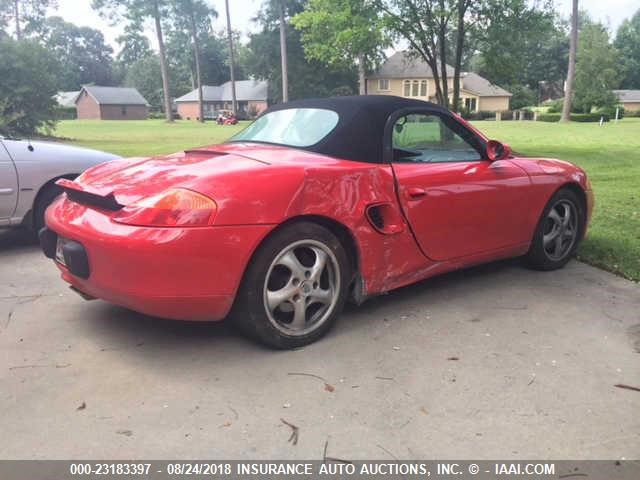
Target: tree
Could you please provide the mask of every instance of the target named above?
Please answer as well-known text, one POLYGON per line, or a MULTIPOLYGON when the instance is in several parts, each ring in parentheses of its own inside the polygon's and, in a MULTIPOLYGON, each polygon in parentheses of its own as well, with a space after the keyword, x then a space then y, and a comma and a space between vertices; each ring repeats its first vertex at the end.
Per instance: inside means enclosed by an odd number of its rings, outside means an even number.
POLYGON ((614 44, 617 49, 620 53, 620 62, 621 66, 620 79, 620 88, 627 89, 640 89, 640 9, 629 19, 624 20, 618 29, 614 44))
POLYGON ((237 115, 237 103, 234 68, 235 68, 234 47, 233 32, 231 26, 230 12, 228 0, 225 0, 226 19, 227 25, 228 46, 229 52, 229 68, 231 85, 232 99, 232 109, 234 116, 237 115))
POLYGON ((283 102, 288 102, 288 62, 287 53, 286 30, 285 9, 284 0, 277 0, 279 11, 279 29, 280 47, 282 86, 282 96, 283 102))
POLYGON ((32 41, 16 41, 9 38, 5 38, 0 41, 0 96, 0 135, 11 136, 29 136, 37 134, 41 129, 51 129, 55 123, 57 104, 53 96, 57 93, 57 79, 58 65, 54 56, 40 45, 32 41))
MULTIPOLYGON (((324 97, 336 95, 352 94, 356 91, 356 75, 352 66, 328 66, 320 61, 307 58, 302 45, 300 32, 287 23, 285 31, 287 46, 289 81, 288 89, 289 99, 324 97)), ((261 28, 259 32, 250 34, 248 48, 240 55, 241 65, 247 74, 256 78, 261 78, 269 81, 269 96, 271 100, 278 102, 282 100, 281 80, 282 71, 279 66, 280 48, 279 20, 277 16, 271 14, 267 9, 263 9, 256 20, 261 28)), ((303 0, 289 3, 289 14, 293 16, 303 10, 303 0)))
POLYGON ((167 122, 173 122, 170 94, 170 81, 165 48, 163 31, 162 20, 167 14, 167 0, 93 0, 92 7, 115 22, 123 19, 134 25, 139 26, 147 19, 152 19, 154 23, 157 37, 163 87, 163 91, 164 109, 167 122))
POLYGON ((125 68, 152 54, 149 41, 140 25, 132 24, 127 24, 124 29, 124 33, 117 37, 116 40, 120 46, 120 50, 116 58, 117 62, 125 68))
MULTIPOLYGON (((205 37, 201 43, 201 58, 205 61, 201 61, 201 72, 204 85, 219 85, 230 80, 230 74, 228 66, 229 55, 228 44, 226 40, 221 36, 215 33, 205 37)), ((237 42, 233 42, 238 46, 233 50, 237 58, 234 71, 235 75, 239 78, 244 78, 245 76, 240 58, 242 57, 244 47, 237 42)))
POLYGON ((570 121, 570 116, 573 98, 573 91, 575 79, 576 58, 578 38, 578 0, 572 0, 571 32, 570 35, 570 47, 564 98, 563 107, 560 121, 565 122, 570 121))
POLYGON ((159 57, 155 54, 151 54, 135 62, 127 69, 124 81, 125 86, 136 88, 145 98, 153 108, 160 108, 163 101, 163 87, 160 72, 161 70, 159 57))
POLYGON ((617 87, 619 81, 617 68, 619 64, 616 49, 610 44, 608 31, 602 24, 593 23, 585 18, 580 33, 576 63, 574 109, 588 114, 594 107, 613 107, 617 101, 612 89, 617 87))
POLYGON ((42 24, 48 8, 52 8, 57 6, 57 0, 0 0, 0 21, 5 28, 9 23, 13 24, 16 39, 20 40, 25 34, 40 33, 42 30, 42 24))
POLYGON ((362 95, 366 94, 366 70, 375 66, 384 56, 383 50, 391 43, 383 30, 382 20, 377 10, 372 5, 361 0, 310 0, 304 11, 294 16, 291 20, 292 25, 302 32, 301 38, 307 57, 334 66, 350 67, 356 63, 358 67, 359 93, 362 95))
MULTIPOLYGON (((552 3, 533 3, 526 0, 490 0, 484 4, 481 18, 470 33, 469 51, 477 53, 470 66, 475 71, 495 83, 518 95, 523 100, 531 98, 530 91, 538 92, 542 84, 562 92, 562 84, 566 77, 567 59, 569 47, 565 27, 559 20, 552 3)), ((514 94, 512 109, 522 104, 514 94)))
POLYGON ((201 0, 174 0, 172 3, 172 11, 174 19, 174 28, 182 33, 188 32, 193 48, 193 57, 195 67, 194 82, 198 91, 199 121, 204 123, 204 112, 201 67, 201 45, 202 41, 201 37, 205 37, 211 33, 211 20, 217 17, 217 12, 212 8, 208 6, 201 0))
MULTIPOLYGON (((463 53, 467 39, 467 30, 478 21, 476 17, 481 14, 484 1, 456 0, 372 0, 374 5, 385 13, 387 26, 395 35, 406 40, 410 46, 410 53, 417 57, 421 57, 429 66, 432 72, 436 89, 436 101, 445 107, 449 107, 449 72, 447 66, 448 53, 454 50, 454 93, 456 104, 459 100, 460 75, 463 53)), ((455 110, 459 105, 454 105, 455 110)))
POLYGON ((82 84, 112 85, 113 81, 112 58, 113 49, 105 43, 103 34, 99 31, 88 27, 80 27, 65 21, 60 17, 48 17, 46 21, 46 33, 42 39, 43 45, 57 58, 60 65, 59 88, 63 90, 78 90, 82 84))

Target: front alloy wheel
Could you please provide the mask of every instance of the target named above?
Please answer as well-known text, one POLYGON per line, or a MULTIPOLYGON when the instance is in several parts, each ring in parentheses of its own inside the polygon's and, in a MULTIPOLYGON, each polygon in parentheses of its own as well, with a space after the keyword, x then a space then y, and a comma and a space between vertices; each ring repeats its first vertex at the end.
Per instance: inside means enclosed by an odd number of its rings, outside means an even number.
POLYGON ((554 194, 545 207, 533 237, 529 251, 526 256, 526 261, 532 268, 540 270, 552 270, 563 267, 575 252, 584 232, 586 217, 584 203, 572 189, 562 188, 554 194))
POLYGON ((556 202, 550 209, 545 222, 545 228, 543 236, 543 245, 546 256, 553 261, 560 261, 570 253, 577 237, 578 229, 578 217, 575 205, 568 200, 563 199, 556 202))

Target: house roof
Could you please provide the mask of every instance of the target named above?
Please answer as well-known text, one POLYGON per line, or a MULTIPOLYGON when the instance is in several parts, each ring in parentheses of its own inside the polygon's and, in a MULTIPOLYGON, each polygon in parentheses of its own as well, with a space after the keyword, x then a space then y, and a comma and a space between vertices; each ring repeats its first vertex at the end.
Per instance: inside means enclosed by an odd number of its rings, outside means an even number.
MULTIPOLYGON (((236 94, 237 101, 267 101, 268 97, 268 82, 263 80, 240 80, 235 82, 236 94)), ((224 101, 231 101, 232 97, 231 82, 230 81, 218 86, 207 86, 203 85, 203 101, 207 102, 224 101)), ((198 90, 196 89, 176 99, 176 102, 198 102, 198 90)))
POLYGON ((86 91, 95 99, 98 104, 103 105, 143 105, 148 106, 147 100, 140 94, 138 90, 134 88, 116 87, 92 86, 86 85, 81 88, 86 91))
POLYGON ((80 92, 81 91, 59 91, 55 97, 56 100, 60 106, 65 107, 75 107, 75 102, 80 92))
POLYGON ((640 90, 613 90, 614 93, 618 98, 621 103, 633 103, 640 102, 640 90))
MULTIPOLYGON (((427 63, 421 58, 415 58, 405 51, 395 53, 384 62, 375 73, 368 77, 373 79, 384 78, 396 79, 429 78, 433 78, 433 74, 431 69, 427 63)), ((471 93, 481 96, 511 96, 512 94, 477 74, 468 72, 470 73, 461 73, 462 83, 461 88, 471 93)), ((454 69, 448 65, 446 67, 448 77, 452 77, 454 73, 454 69)))
MULTIPOLYGON (((422 58, 415 58, 405 51, 401 51, 395 53, 384 62, 369 78, 433 78, 433 73, 429 65, 422 58)), ((447 76, 453 76, 453 68, 447 64, 447 76)))
POLYGON ((462 84, 461 88, 469 93, 473 93, 479 96, 512 96, 512 94, 499 86, 493 84, 488 80, 475 73, 469 72, 465 72, 461 74, 462 84))

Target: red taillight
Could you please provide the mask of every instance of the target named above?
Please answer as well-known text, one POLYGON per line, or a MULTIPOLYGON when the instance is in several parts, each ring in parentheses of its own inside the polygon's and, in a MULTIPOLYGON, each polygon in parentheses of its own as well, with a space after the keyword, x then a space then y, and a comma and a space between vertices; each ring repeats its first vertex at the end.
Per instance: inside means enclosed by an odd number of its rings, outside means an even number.
POLYGON ((141 200, 125 207, 112 218, 116 222, 130 225, 164 227, 189 227, 210 225, 217 211, 217 206, 214 200, 191 190, 180 188, 175 188, 141 200))

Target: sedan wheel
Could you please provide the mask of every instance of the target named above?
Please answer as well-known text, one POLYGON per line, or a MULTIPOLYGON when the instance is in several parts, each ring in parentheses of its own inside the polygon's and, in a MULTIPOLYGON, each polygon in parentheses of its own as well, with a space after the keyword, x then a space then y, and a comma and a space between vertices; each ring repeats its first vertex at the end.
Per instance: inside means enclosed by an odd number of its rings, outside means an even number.
POLYGON ((336 320, 344 305, 351 274, 350 264, 343 245, 331 231, 315 223, 300 222, 282 227, 266 239, 254 255, 248 266, 235 302, 232 314, 235 323, 244 331, 264 343, 277 348, 294 348, 311 343, 325 334, 336 320))

